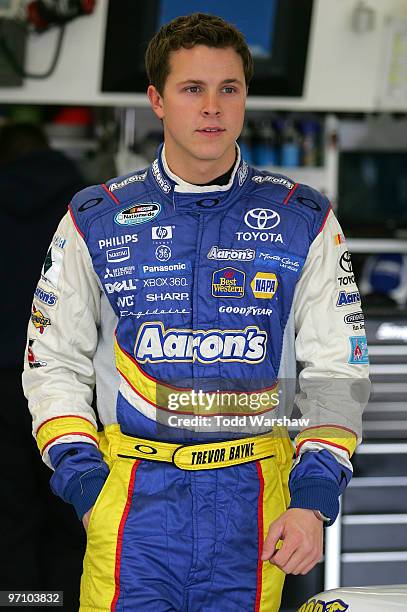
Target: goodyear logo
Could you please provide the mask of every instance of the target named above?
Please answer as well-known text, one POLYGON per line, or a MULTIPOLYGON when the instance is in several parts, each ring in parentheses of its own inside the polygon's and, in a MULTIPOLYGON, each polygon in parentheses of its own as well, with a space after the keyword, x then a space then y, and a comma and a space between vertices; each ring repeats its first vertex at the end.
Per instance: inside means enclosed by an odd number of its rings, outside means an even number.
POLYGON ((273 298, 277 290, 278 286, 278 281, 275 273, 258 272, 251 282, 251 286, 253 293, 256 298, 271 299, 273 298))
POLYGON ((245 291, 245 273, 237 269, 230 267, 226 267, 214 272, 212 278, 212 295, 217 298, 234 298, 232 297, 243 298, 245 291))
POLYGON ((203 363, 226 362, 234 362, 257 363, 263 361, 266 353, 267 333, 252 325, 244 329, 232 330, 211 329, 206 331, 186 329, 165 329, 161 322, 146 322, 140 326, 135 345, 135 357, 139 363, 174 362, 190 362, 199 361, 203 363))
POLYGON ((310 599, 299 608, 298 612, 345 612, 350 607, 346 603, 339 599, 331 600, 333 601, 326 602, 322 600, 310 599))

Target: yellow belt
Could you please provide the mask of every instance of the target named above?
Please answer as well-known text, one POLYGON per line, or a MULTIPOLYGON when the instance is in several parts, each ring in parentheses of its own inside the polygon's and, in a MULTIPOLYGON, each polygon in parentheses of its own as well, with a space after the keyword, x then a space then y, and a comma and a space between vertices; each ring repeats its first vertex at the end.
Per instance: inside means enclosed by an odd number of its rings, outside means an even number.
POLYGON ((263 435, 219 442, 183 445, 133 437, 122 434, 117 426, 108 426, 106 433, 106 437, 109 442, 109 456, 131 459, 139 459, 172 463, 179 468, 185 470, 193 470, 216 469, 250 462, 274 456, 280 457, 283 450, 281 431, 278 437, 270 433, 263 435))

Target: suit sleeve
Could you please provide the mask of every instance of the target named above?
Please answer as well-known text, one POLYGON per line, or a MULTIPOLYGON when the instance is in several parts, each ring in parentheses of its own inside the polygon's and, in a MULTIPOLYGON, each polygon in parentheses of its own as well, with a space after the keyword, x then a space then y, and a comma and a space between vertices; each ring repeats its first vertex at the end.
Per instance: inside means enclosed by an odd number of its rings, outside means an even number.
POLYGON ((339 511, 339 496, 344 490, 352 475, 351 457, 362 436, 362 413, 368 399, 370 385, 368 375, 368 354, 359 294, 355 281, 349 253, 339 223, 331 210, 325 224, 312 244, 300 279, 296 289, 294 300, 296 335, 296 357, 303 367, 299 377, 300 387, 297 403, 308 424, 296 438, 296 460, 290 476, 291 507, 300 507, 320 510, 333 523, 339 511))
POLYGON ((50 481, 53 492, 74 505, 80 518, 93 504, 107 477, 108 469, 98 448, 98 437, 96 417, 91 406, 95 381, 93 358, 98 340, 98 328, 100 320, 100 287, 85 243, 75 227, 71 216, 68 212, 61 222, 51 242, 34 297, 28 329, 27 345, 23 376, 23 386, 33 420, 33 433, 44 462, 55 471, 50 481))

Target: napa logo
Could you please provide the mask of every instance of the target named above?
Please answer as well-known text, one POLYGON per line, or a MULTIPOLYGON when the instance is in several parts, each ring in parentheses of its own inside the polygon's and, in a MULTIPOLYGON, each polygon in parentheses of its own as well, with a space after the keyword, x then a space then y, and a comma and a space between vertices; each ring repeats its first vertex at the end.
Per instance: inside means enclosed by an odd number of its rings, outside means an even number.
POLYGON ((256 298, 271 299, 273 298, 277 290, 278 286, 278 281, 275 273, 258 272, 251 282, 250 285, 254 295, 256 298))
POLYGON ((198 361, 204 363, 227 362, 258 363, 264 360, 266 352, 267 340, 267 333, 252 325, 242 330, 228 330, 212 329, 208 330, 174 329, 165 329, 161 322, 146 322, 140 326, 137 337, 134 351, 136 359, 139 363, 180 362, 191 362, 198 361))
POLYGON ((336 599, 329 602, 325 602, 321 600, 311 599, 306 602, 299 608, 298 612, 345 612, 350 607, 346 603, 339 599, 336 599))
POLYGON ((151 221, 159 215, 161 211, 161 205, 155 201, 150 203, 137 203, 118 212, 114 218, 115 223, 122 226, 137 225, 151 221))

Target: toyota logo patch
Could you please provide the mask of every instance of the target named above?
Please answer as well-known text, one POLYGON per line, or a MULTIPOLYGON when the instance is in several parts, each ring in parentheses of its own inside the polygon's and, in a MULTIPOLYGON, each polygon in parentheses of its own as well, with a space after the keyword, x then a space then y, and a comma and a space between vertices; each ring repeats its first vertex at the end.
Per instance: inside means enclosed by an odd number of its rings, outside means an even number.
POLYGON ((280 222, 280 217, 278 213, 270 209, 257 208, 249 211, 245 214, 244 220, 247 226, 253 229, 262 230, 267 230, 272 229, 278 226, 280 222))

